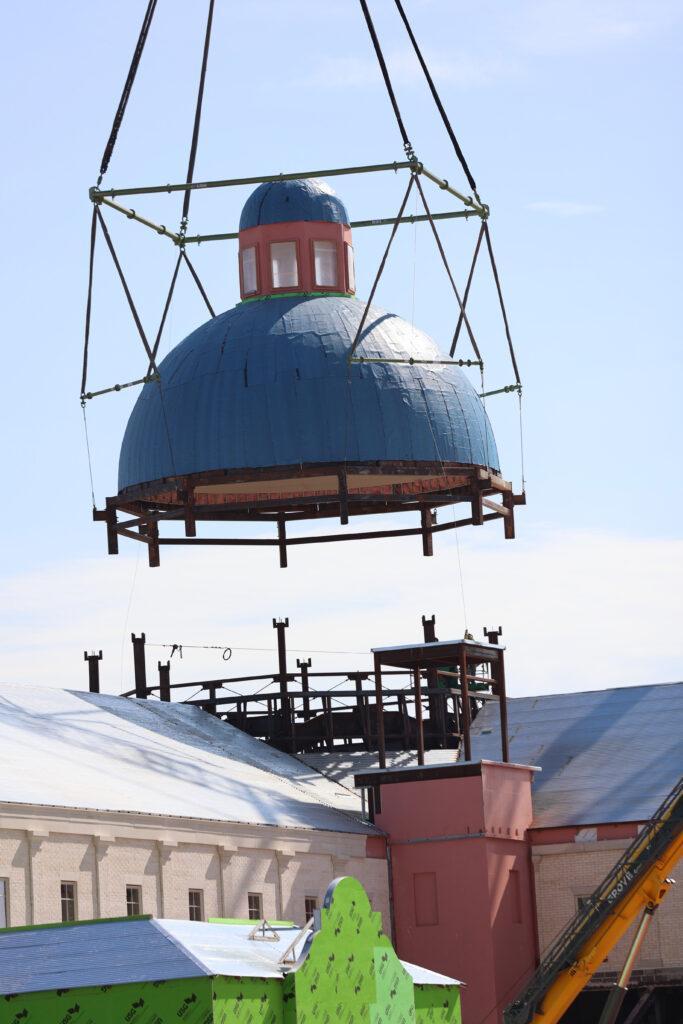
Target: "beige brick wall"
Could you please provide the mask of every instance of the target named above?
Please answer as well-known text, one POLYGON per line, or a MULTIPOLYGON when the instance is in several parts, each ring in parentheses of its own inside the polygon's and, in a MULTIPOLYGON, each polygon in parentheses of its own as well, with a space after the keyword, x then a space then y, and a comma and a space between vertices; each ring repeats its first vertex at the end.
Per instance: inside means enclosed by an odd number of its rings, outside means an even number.
MULTIPOLYGON (((599 842, 566 844, 551 847, 535 846, 533 852, 540 948, 544 951, 568 922, 577 909, 577 897, 590 895, 630 844, 630 839, 599 842)), ((655 914, 636 964, 636 969, 683 968, 683 884, 672 887, 655 914)), ((635 922, 609 955, 600 970, 607 972, 621 970, 637 923, 635 922)), ((678 865, 679 875, 683 876, 683 860, 678 865)))
POLYGON ((8 891, 8 927, 27 923, 29 918, 31 897, 30 886, 28 843, 26 832, 18 830, 2 830, 0 834, 0 878, 5 879, 8 891))
POLYGON ((349 834, 267 828, 255 826, 219 826, 217 822, 188 821, 101 813, 29 808, 4 814, 0 805, 0 877, 8 880, 9 924, 13 926, 61 921, 60 882, 76 883, 78 918, 117 917, 126 914, 126 886, 139 886, 142 897, 141 912, 161 917, 187 919, 189 915, 189 889, 202 890, 204 917, 248 917, 248 892, 262 893, 265 917, 290 919, 304 924, 306 896, 315 897, 320 907, 329 883, 339 875, 351 874, 363 884, 376 910, 382 912, 385 931, 390 931, 386 861, 365 858, 365 836, 349 834))

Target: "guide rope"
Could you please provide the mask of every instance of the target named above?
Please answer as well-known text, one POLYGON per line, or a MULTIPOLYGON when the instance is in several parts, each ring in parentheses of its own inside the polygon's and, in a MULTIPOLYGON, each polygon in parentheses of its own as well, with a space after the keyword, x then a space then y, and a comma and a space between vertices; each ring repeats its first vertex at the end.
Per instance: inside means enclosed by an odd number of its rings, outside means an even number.
POLYGON ((90 484, 92 503, 93 510, 96 508, 96 502, 94 488, 91 453, 90 447, 86 413, 86 406, 85 399, 82 397, 81 404, 83 417, 86 446, 88 465, 90 484))

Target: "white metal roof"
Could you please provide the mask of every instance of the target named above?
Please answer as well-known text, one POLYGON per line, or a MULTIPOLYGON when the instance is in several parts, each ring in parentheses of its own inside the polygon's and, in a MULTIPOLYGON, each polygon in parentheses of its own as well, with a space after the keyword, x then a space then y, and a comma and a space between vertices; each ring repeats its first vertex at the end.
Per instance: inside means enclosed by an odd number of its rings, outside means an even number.
MULTIPOLYGON (((137 918, 88 922, 0 931, 0 995, 108 985, 220 975, 257 978, 280 978, 292 967, 278 962, 301 933, 299 926, 276 926, 277 939, 270 941, 248 940, 255 923, 239 924, 192 922, 184 920, 137 918)), ((415 965, 401 961, 415 984, 462 984, 454 979, 415 965)), ((302 953, 304 939, 302 935, 294 950, 297 957, 302 953)))
MULTIPOLYGON (((532 788, 535 827, 552 827, 648 820, 683 772, 683 682, 507 699, 511 762, 542 767, 532 788)), ((499 706, 491 702, 478 714, 472 725, 472 759, 500 760, 499 706)))
POLYGON ((229 822, 370 834, 377 830, 357 819, 358 797, 288 755, 278 751, 192 706, 19 684, 0 684, 0 801, 197 818, 229 822))

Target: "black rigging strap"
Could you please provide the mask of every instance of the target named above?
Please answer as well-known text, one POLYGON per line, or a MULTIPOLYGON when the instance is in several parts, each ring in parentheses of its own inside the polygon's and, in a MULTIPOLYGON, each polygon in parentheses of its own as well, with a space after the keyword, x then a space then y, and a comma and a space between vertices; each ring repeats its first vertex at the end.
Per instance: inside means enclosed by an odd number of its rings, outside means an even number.
POLYGON ((94 260, 97 226, 97 207, 93 207, 91 230, 89 265, 88 287, 85 322, 85 330, 83 362, 81 392, 81 396, 85 395, 87 377, 89 342, 91 318, 93 279, 94 260))
POLYGON ((415 160, 416 158, 405 128, 389 76, 388 71, 366 0, 360 0, 361 7, 366 21, 390 99, 402 138, 404 149, 409 160, 415 160))
POLYGON ((147 37, 156 5, 156 0, 149 0, 139 37, 128 74, 115 116, 110 134, 101 162, 98 185, 107 170, 112 155, 131 91, 147 37))
MULTIPOLYGON (((210 0, 208 14, 205 40, 196 107, 190 154, 187 173, 186 183, 191 184, 193 180, 194 167, 198 142, 205 81, 210 43, 214 4, 214 0, 210 0)), ((187 224, 191 194, 191 190, 186 190, 183 205, 181 232, 183 232, 187 224)))
POLYGON ((477 193, 477 187, 452 128, 435 86, 406 16, 400 0, 395 0, 396 6, 402 19, 428 84, 434 100, 468 181, 476 197, 477 193))

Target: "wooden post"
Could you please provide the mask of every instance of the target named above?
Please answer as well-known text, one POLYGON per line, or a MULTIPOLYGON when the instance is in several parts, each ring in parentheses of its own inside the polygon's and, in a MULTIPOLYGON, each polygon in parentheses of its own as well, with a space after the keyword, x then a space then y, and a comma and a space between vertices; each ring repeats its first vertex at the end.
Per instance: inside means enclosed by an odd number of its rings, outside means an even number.
POLYGON ((433 513, 431 509, 421 509, 422 540, 423 556, 433 556, 433 536, 431 529, 433 522, 433 513))

